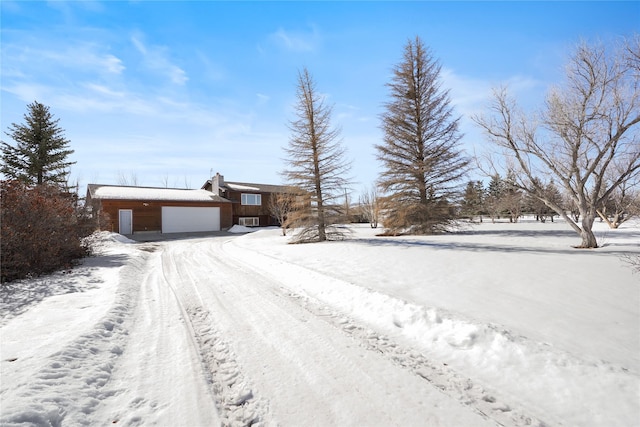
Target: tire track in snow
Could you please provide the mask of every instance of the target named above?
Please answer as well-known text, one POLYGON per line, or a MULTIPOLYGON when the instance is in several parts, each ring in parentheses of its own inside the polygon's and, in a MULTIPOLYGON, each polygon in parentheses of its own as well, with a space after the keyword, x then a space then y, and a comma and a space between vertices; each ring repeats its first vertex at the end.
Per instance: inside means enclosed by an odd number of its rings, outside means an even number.
POLYGON ((544 422, 521 411, 497 399, 493 394, 474 382, 469 378, 460 375, 443 363, 437 363, 429 359, 417 350, 406 348, 397 344, 384 335, 376 332, 371 328, 360 325, 353 319, 307 296, 297 294, 286 288, 281 288, 282 294, 297 302, 305 309, 339 329, 352 338, 361 346, 368 350, 378 352, 395 364, 414 373, 448 396, 456 399, 472 409, 485 418, 495 422, 498 426, 534 426, 543 427, 549 425, 544 422))
MULTIPOLYGON (((369 325, 365 326, 348 315, 310 296, 288 287, 283 282, 281 287, 271 289, 275 295, 290 299, 320 319, 330 324, 355 340, 361 347, 378 353, 396 365, 411 372, 426 381, 444 394, 457 400, 483 417, 501 426, 536 426, 543 427, 550 424, 524 411, 517 405, 509 404, 469 378, 461 375, 444 363, 438 363, 426 357, 418 350, 401 346, 384 335, 375 331, 369 325)), ((233 254, 232 245, 224 245, 223 250, 228 257, 258 275, 264 275, 260 270, 233 254)), ((304 270, 312 272, 318 282, 322 282, 323 273, 295 265, 295 272, 290 272, 293 277, 300 276, 305 277, 304 270)), ((280 272, 287 270, 287 263, 277 258, 280 272)), ((269 257, 267 255, 254 255, 269 257)))
MULTIPOLYGON (((280 285, 227 257, 220 241, 211 240, 173 245, 166 261, 167 281, 175 283, 175 290, 189 311, 205 357, 209 357, 209 364, 217 392, 222 394, 218 399, 223 405, 232 388, 224 386, 220 374, 223 369, 241 384, 243 407, 255 402, 260 424, 311 425, 414 425, 419 418, 421 424, 442 424, 443 420, 450 425, 485 425, 484 417, 431 387, 422 386, 423 380, 381 357, 379 353, 368 351, 354 344, 354 340, 280 292, 280 285), (226 360, 224 355, 230 355, 232 360, 226 360)), ((229 409, 221 407, 222 422, 229 425, 248 425, 251 421, 229 418, 229 409)))
POLYGON ((172 286, 166 282, 162 273, 162 245, 144 246, 154 253, 147 264, 145 275, 137 283, 140 289, 126 351, 126 356, 117 368, 113 380, 113 387, 118 391, 104 405, 100 414, 100 421, 110 420, 115 424, 132 426, 147 425, 216 425, 219 421, 210 386, 205 377, 198 344, 191 324, 172 286))
POLYGON ((221 421, 222 426, 254 426, 261 425, 268 416, 268 404, 254 394, 238 365, 233 351, 218 329, 197 288, 198 278, 192 274, 191 268, 185 268, 182 264, 189 259, 183 257, 181 263, 176 262, 176 249, 172 248, 162 253, 162 270, 166 282, 172 290, 183 312, 185 318, 190 323, 191 335, 199 350, 204 368, 211 385, 221 421))

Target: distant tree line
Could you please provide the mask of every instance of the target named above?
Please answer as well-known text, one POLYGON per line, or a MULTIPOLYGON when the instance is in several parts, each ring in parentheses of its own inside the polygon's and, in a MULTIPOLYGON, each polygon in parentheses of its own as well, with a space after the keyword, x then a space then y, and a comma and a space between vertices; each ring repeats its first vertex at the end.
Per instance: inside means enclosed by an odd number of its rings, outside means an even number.
MULTIPOLYGON (((571 197, 563 193, 555 184, 553 180, 544 183, 537 179, 536 187, 540 189, 540 193, 534 195, 523 191, 513 184, 513 175, 509 174, 504 179, 498 175, 492 175, 486 188, 481 180, 468 180, 459 203, 459 214, 461 218, 483 222, 483 217, 494 221, 505 217, 515 224, 522 215, 531 215, 539 222, 554 221, 554 217, 559 215, 550 205, 560 207, 570 215, 574 221, 580 221, 580 211, 571 197), (549 204, 542 201, 547 200, 549 204)), ((596 210, 601 220, 607 223, 610 228, 616 229, 623 223, 632 218, 640 216, 640 187, 624 185, 608 196, 596 210)))

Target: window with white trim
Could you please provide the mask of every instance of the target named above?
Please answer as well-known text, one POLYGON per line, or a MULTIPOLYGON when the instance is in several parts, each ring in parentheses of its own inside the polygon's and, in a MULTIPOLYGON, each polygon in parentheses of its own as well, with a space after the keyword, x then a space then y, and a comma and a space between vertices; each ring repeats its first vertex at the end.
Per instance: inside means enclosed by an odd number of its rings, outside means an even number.
POLYGON ((241 196, 241 204, 244 205, 255 205, 260 206, 261 204, 261 194, 252 194, 242 193, 241 196))
POLYGON ((240 217, 239 220, 239 225, 244 226, 252 227, 255 226, 259 226, 259 218, 257 217, 240 217))

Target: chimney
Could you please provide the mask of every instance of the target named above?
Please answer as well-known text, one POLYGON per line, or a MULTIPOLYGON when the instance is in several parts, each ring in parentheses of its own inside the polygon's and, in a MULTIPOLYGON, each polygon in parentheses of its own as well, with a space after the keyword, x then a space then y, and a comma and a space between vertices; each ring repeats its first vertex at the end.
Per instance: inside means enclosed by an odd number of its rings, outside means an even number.
POLYGON ((221 195, 222 190, 220 188, 224 186, 224 177, 217 172, 215 176, 213 177, 212 178, 212 186, 211 191, 212 191, 214 195, 221 195))

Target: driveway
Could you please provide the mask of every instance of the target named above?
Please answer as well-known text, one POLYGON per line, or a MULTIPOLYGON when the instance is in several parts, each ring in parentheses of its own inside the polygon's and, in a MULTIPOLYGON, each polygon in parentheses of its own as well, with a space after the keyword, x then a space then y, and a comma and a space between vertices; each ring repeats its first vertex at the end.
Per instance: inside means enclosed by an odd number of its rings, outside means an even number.
POLYGON ((235 236, 239 234, 235 233, 231 233, 227 231, 211 231, 207 232, 195 232, 173 233, 147 232, 130 234, 125 236, 128 238, 140 242, 154 242, 169 241, 189 239, 195 239, 211 237, 228 236, 235 236))

